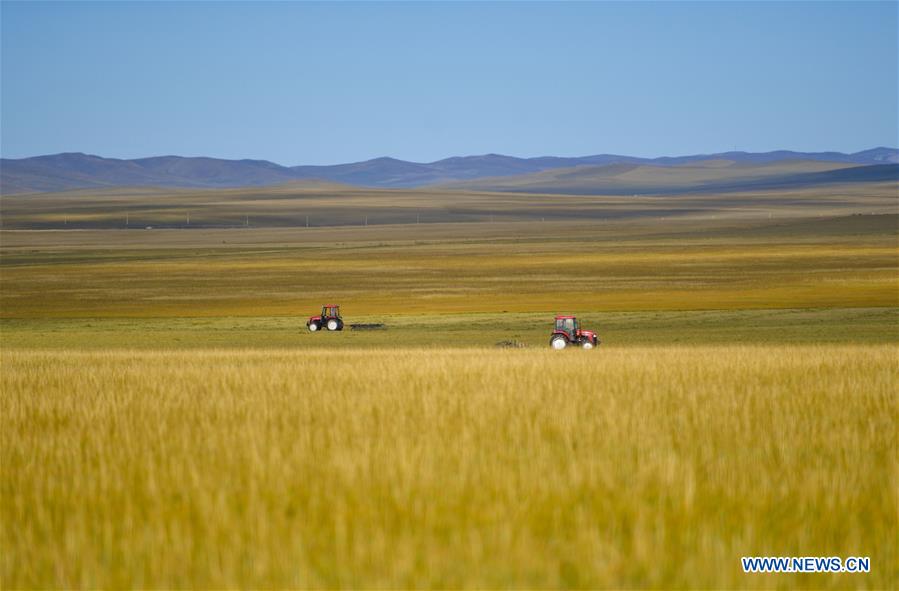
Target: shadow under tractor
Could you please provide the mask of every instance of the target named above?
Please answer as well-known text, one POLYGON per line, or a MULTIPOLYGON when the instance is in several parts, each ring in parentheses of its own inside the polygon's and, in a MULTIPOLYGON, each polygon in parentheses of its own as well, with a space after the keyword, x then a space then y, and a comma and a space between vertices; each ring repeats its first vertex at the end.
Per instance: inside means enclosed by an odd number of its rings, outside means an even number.
POLYGON ((577 318, 574 316, 555 316, 555 325, 550 340, 550 344, 553 349, 561 350, 571 346, 578 346, 584 349, 592 349, 600 344, 600 341, 597 334, 593 331, 580 328, 577 318))

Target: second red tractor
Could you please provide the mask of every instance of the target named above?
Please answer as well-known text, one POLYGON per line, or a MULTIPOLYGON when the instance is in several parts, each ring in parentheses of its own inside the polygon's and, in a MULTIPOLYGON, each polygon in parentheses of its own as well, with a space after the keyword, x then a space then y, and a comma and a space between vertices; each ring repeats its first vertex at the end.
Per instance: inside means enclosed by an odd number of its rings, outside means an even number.
POLYGON ((564 349, 570 346, 578 346, 584 349, 592 349, 599 345, 600 341, 597 334, 593 331, 580 328, 577 318, 574 316, 555 316, 555 325, 550 340, 550 344, 553 349, 559 350, 564 349))

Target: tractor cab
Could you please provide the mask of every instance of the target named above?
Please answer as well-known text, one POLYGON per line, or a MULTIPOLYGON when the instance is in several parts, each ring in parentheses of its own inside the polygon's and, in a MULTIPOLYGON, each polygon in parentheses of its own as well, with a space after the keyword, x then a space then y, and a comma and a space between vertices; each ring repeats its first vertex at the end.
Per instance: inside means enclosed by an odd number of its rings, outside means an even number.
POLYGON ((321 318, 340 318, 339 309, 339 305, 325 305, 322 307, 321 318))
POLYGON ((555 319, 555 324, 554 333, 563 333, 572 341, 576 339, 578 331, 578 322, 576 318, 572 316, 557 316, 555 319))

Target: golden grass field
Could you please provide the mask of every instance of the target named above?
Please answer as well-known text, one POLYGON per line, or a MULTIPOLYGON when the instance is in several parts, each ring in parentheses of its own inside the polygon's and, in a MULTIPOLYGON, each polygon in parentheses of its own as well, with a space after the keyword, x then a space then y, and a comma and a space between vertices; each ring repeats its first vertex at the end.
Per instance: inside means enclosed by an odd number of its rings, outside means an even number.
POLYGON ((509 351, 479 349, 339 351, 243 350, 66 352, 4 351, 2 379, 2 576, 4 588, 465 587, 895 588, 897 571, 896 501, 897 375, 896 346, 803 346, 630 347, 595 352, 509 351), (871 556, 870 574, 747 575, 740 570, 740 555, 871 556))
POLYGON ((772 222, 706 221, 603 223, 427 224, 360 229, 216 230, 9 232, 4 237, 0 316, 8 318, 304 316, 335 298, 351 315, 424 313, 679 310, 896 306, 899 283, 896 272, 896 214, 772 222))
POLYGON ((327 188, 161 192, 137 190, 14 196, 0 198, 0 588, 376 588, 897 588, 899 584, 897 441, 899 374, 899 248, 894 184, 779 193, 641 198, 354 190, 327 188), (739 567, 741 555, 871 556, 870 574, 747 575, 739 567), (552 352, 547 347, 553 313, 574 313, 604 338, 600 350, 552 352), (385 322, 387 331, 308 334, 304 319, 330 301, 341 304, 347 322, 385 322), (368 215, 371 226, 304 227, 305 215, 343 225, 368 215), (493 345, 507 339, 527 346, 507 351, 493 345), (139 229, 119 226, 126 211, 139 229), (251 226, 235 226, 251 210, 251 226), (190 210, 192 227, 178 226, 190 210))

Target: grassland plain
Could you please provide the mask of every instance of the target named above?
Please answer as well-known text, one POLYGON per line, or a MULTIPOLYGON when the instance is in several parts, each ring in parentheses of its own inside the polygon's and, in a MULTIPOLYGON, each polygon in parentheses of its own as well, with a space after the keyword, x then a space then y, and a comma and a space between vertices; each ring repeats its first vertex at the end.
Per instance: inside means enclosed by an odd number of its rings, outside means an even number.
MULTIPOLYGON (((774 197, 747 210, 670 216, 649 198, 635 204, 649 213, 616 220, 489 222, 486 213, 501 205, 463 196, 486 223, 421 223, 362 227, 126 230, 3 230, 0 234, 0 501, 2 588, 95 587, 897 587, 896 443, 899 323, 896 214, 762 219, 766 206, 788 215, 806 196, 774 197), (743 575, 740 555, 870 555, 869 575, 743 575), (606 340, 601 351, 545 351, 553 312, 575 312, 606 340), (305 334, 304 318, 332 299, 343 305, 349 322, 383 321, 385 332, 305 334), (498 350, 499 340, 520 340, 529 350, 498 350)), ((50 196, 41 221, 3 199, 4 227, 56 224, 50 196)), ((327 208, 368 207, 378 195, 326 196, 327 208)), ((844 213, 854 198, 833 192, 814 202, 844 213)), ((572 197, 550 210, 566 216, 590 200, 572 197)), ((594 204, 632 212, 635 205, 621 197, 594 204)), ((509 208, 538 206, 511 195, 509 208)), ((202 193, 232 205, 227 193, 202 193)))
MULTIPOLYGON (((318 183, 302 183, 271 187, 211 190, 134 188, 98 189, 0 196, 3 229, 133 229, 153 228, 320 227, 430 223, 593 221, 693 216, 759 219, 805 216, 831 216, 858 213, 897 214, 896 180, 874 183, 842 183, 774 190, 749 190, 720 193, 701 192, 667 195, 661 186, 627 187, 623 194, 611 195, 584 194, 573 195, 427 189, 370 189, 318 183)), ((719 175, 725 168, 695 168, 692 173, 719 175)), ((652 174, 666 176, 687 170, 663 168, 652 174)))
MULTIPOLYGON (((552 313, 458 313, 454 314, 432 314, 351 316, 353 322, 386 324, 385 330, 307 333, 303 318, 285 316, 269 317, 126 318, 8 319, 0 321, 3 348, 13 349, 92 350, 140 349, 169 350, 214 348, 293 349, 311 350, 323 348, 364 349, 391 347, 452 348, 488 347, 509 341, 528 347, 546 347, 552 324, 552 313)), ((700 311, 599 312, 578 313, 583 326, 597 330, 606 348, 675 344, 697 345, 758 344, 899 344, 899 308, 839 308, 700 311)))
POLYGON ((118 233, 12 232, 4 234, 0 314, 3 318, 300 316, 337 296, 348 313, 362 315, 490 312, 619 311, 850 307, 895 307, 899 301, 899 279, 896 272, 896 215, 820 219, 821 229, 806 221, 756 223, 721 233, 732 221, 628 224, 436 224, 429 228, 393 226, 349 233, 345 230, 295 230, 278 245, 266 231, 256 234, 257 243, 223 244, 241 231, 227 233, 196 231, 131 232, 143 240, 128 246, 108 246, 118 233))
POLYGON ((895 588, 899 571, 896 503, 897 371, 894 345, 838 346, 834 345, 635 347, 589 352, 466 350, 240 350, 60 352, 4 350, 2 379, 2 582, 4 588, 217 587, 492 587, 895 588), (741 555, 870 555, 870 574, 744 575, 738 562, 741 555))

